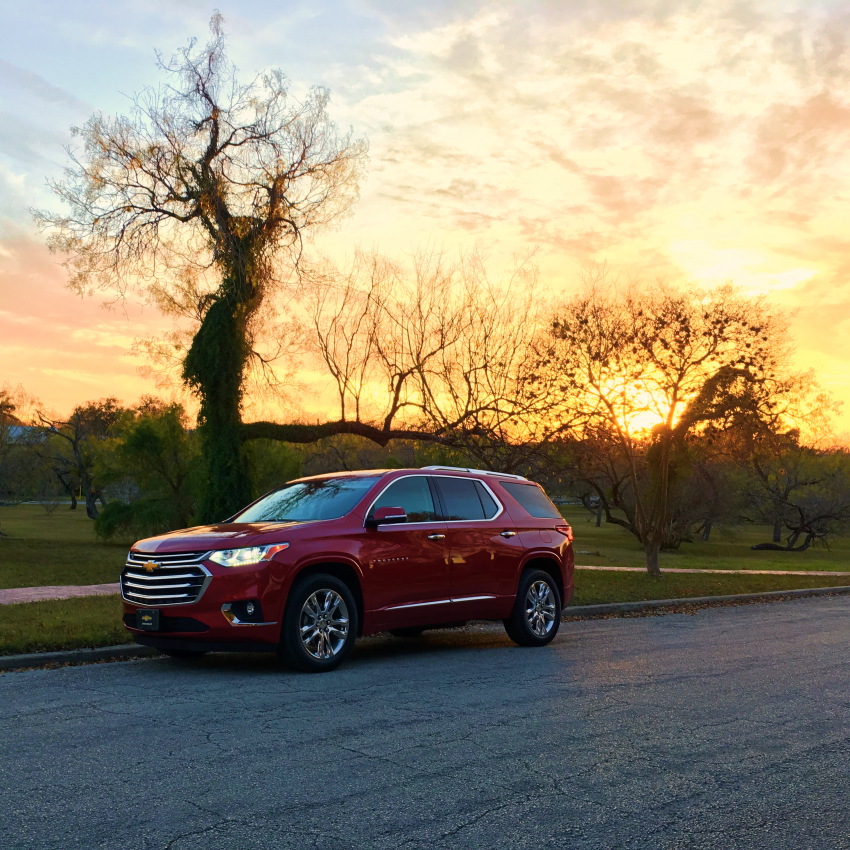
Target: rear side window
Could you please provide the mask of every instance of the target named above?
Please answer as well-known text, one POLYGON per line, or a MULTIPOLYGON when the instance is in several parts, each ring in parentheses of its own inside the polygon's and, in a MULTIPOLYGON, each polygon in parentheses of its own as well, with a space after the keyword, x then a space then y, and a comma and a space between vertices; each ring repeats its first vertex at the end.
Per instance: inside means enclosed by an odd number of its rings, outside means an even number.
POLYGON ((485 511, 476 489, 476 482, 472 479, 468 479, 445 477, 435 477, 434 479, 439 490, 444 510, 444 517, 447 521, 480 520, 485 519, 485 511))
POLYGON ((475 481, 475 487, 485 513, 485 517, 488 519, 494 518, 499 511, 499 507, 485 487, 479 481, 475 481))
POLYGON ((436 514, 432 495, 425 476, 409 476, 394 481, 379 497, 370 511, 369 518, 373 516, 376 509, 380 507, 402 507, 407 515, 407 522, 427 522, 436 520, 436 514))
POLYGON ((500 485, 534 518, 546 518, 561 519, 561 515, 558 510, 541 488, 534 484, 528 484, 500 481, 500 485))

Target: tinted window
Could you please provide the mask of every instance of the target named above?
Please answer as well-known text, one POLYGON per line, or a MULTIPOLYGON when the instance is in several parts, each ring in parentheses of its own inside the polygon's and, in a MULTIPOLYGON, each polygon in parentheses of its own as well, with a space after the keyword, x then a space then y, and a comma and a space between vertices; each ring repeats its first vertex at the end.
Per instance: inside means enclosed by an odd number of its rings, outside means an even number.
POLYGON ((476 481, 475 484, 476 490, 483 507, 486 518, 489 519, 495 516, 499 511, 499 507, 488 491, 480 482, 476 481))
POLYGON ((481 520, 485 518, 484 510, 475 487, 475 480, 467 479, 443 477, 435 477, 442 501, 445 514, 444 518, 449 521, 468 520, 481 520))
POLYGON ((501 486, 532 516, 538 518, 561 518, 559 511, 538 485, 500 481, 501 486))
POLYGON ((381 494, 370 512, 371 517, 374 513, 375 509, 381 507, 399 507, 404 509, 408 522, 420 522, 435 521, 436 515, 432 495, 425 476, 410 476, 396 480, 381 494))
POLYGON ((327 478, 289 484, 265 497, 234 518, 235 522, 276 522, 322 520, 339 518, 350 512, 381 476, 352 476, 327 478))

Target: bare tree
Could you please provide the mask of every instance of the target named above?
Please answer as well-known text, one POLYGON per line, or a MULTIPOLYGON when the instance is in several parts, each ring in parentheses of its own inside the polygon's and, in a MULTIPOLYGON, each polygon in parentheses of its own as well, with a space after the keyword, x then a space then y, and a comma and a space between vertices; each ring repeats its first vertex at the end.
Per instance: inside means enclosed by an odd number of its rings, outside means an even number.
POLYGON ((836 534, 846 533, 850 525, 850 459, 845 449, 826 451, 798 445, 787 447, 782 456, 782 468, 770 470, 759 464, 754 466, 756 480, 767 497, 766 513, 773 518, 778 511, 787 534, 785 546, 774 536, 773 542, 759 544, 751 547, 756 550, 789 551, 804 551, 814 544, 828 547, 829 539, 836 534))
POLYGON ((584 295, 564 304, 560 318, 553 323, 550 339, 541 351, 541 368, 556 370, 564 391, 589 427, 602 428, 614 446, 627 475, 634 514, 631 523, 644 548, 649 574, 660 575, 659 553, 670 528, 671 458, 677 444, 695 429, 720 421, 728 423, 749 417, 764 419, 779 416, 770 392, 787 355, 784 320, 763 301, 744 298, 729 286, 710 294, 665 289, 607 288, 598 280, 591 283, 584 295))
POLYGON ((65 255, 72 288, 79 292, 108 291, 119 297, 135 287, 156 303, 185 307, 191 293, 199 326, 183 359, 183 377, 201 401, 199 419, 209 477, 202 517, 219 520, 246 502, 250 491, 240 447, 241 410, 246 366, 253 358, 252 331, 263 307, 277 290, 291 283, 307 234, 346 215, 355 199, 366 153, 366 143, 339 134, 327 115, 328 91, 315 87, 301 103, 291 97, 287 80, 279 70, 242 84, 226 54, 222 17, 216 12, 211 21, 211 41, 198 51, 193 41, 169 60, 158 58, 169 82, 156 89, 147 88, 133 98, 129 115, 110 118, 97 113, 74 134, 84 142, 82 152, 69 152, 73 163, 52 187, 71 210, 67 215, 36 212, 37 219, 52 230, 49 246, 65 255))
POLYGON ((79 482, 85 500, 87 516, 96 520, 99 514, 97 503, 105 507, 106 501, 102 488, 94 473, 98 445, 109 436, 111 430, 125 410, 115 398, 106 398, 75 407, 70 417, 63 419, 38 411, 35 418, 46 440, 36 439, 31 441, 32 448, 45 464, 51 468, 63 486, 73 481, 79 482))
POLYGON ((441 252, 425 251, 415 254, 408 265, 394 263, 378 255, 360 253, 344 275, 326 268, 314 287, 311 313, 315 353, 333 379, 339 404, 339 420, 318 425, 260 423, 244 426, 249 435, 303 442, 337 434, 357 434, 384 446, 392 439, 423 440, 455 448, 487 467, 514 470, 563 427, 555 414, 559 396, 542 392, 531 343, 544 324, 535 306, 534 269, 529 262, 518 264, 502 287, 490 284, 481 258, 474 254, 451 263, 441 252))

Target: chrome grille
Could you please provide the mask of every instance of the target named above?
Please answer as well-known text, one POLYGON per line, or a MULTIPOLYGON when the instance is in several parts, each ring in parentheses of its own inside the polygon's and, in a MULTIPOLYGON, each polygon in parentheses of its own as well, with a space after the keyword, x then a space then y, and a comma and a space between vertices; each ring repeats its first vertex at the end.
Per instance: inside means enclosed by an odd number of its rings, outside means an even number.
POLYGON ((192 603, 199 599, 211 579, 211 575, 201 563, 211 553, 207 552, 197 552, 158 554, 147 554, 131 552, 121 576, 121 593, 126 601, 140 605, 157 607, 192 603))

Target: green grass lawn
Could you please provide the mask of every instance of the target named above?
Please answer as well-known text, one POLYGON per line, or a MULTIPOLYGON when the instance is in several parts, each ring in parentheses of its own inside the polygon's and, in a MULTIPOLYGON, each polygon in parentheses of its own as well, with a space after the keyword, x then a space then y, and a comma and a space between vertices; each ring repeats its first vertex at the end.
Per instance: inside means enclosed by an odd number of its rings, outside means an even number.
POLYGON ((693 597, 698 596, 720 596, 770 591, 835 586, 850 586, 850 577, 798 576, 729 575, 669 574, 659 577, 638 573, 619 573, 584 571, 575 571, 575 592, 571 605, 579 605, 693 597))
POLYGON ((118 581, 129 547, 128 542, 105 544, 96 538, 91 520, 86 516, 84 506, 72 512, 62 505, 50 516, 39 505, 19 505, 12 507, 0 507, 0 528, 6 536, 0 537, 0 588, 8 588, 53 585, 81 585, 105 583, 118 581))
MULTIPOLYGON (((122 605, 119 596, 101 596, 6 605, 0 605, 0 655, 123 644, 133 642, 121 623, 122 605)), ((678 575, 655 578, 640 574, 620 573, 600 573, 583 571, 576 574, 576 591, 572 605, 730 594, 827 586, 850 585, 846 580, 818 577, 678 575)))
MULTIPOLYGON (((772 529, 766 526, 745 525, 728 530, 713 531, 709 542, 696 540, 692 543, 682 543, 678 551, 662 552, 660 556, 661 568, 743 569, 762 570, 817 570, 850 571, 850 538, 837 538, 830 544, 831 550, 811 548, 804 552, 752 551, 750 547, 755 544, 771 541, 772 529)), ((597 566, 645 566, 644 553, 635 537, 616 525, 603 522, 600 528, 595 528, 595 518, 582 508, 566 506, 560 510, 574 529, 575 564, 597 566)))
POLYGON ((120 596, 115 595, 4 605, 0 605, 0 655, 125 644, 133 642, 121 621, 123 608, 120 596))

